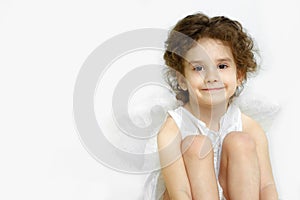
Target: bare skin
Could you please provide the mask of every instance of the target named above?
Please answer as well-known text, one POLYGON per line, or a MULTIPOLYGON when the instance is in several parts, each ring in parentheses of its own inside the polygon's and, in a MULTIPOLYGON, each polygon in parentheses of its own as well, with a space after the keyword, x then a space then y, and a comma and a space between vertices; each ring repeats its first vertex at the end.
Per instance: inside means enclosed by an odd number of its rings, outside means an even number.
POLYGON ((214 160, 213 162, 214 155, 212 149, 212 145, 209 138, 205 136, 201 135, 195 136, 189 136, 184 139, 182 143, 183 157, 188 177, 191 187, 192 195, 193 199, 205 199, 209 200, 218 198, 218 191, 216 178, 214 167, 214 160), (201 150, 199 153, 199 148, 201 150))
POLYGON ((247 133, 241 132, 232 132, 227 135, 224 141, 221 162, 221 167, 219 177, 220 183, 224 191, 223 192, 226 199, 234 199, 257 200, 259 199, 260 181, 260 172, 257 153, 256 152, 256 145, 254 140, 247 133))

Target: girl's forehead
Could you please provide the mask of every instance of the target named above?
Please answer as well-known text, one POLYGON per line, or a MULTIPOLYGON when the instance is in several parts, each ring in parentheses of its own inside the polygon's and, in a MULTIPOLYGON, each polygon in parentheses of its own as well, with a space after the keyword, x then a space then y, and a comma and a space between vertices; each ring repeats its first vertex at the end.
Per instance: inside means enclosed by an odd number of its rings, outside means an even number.
POLYGON ((204 62, 214 62, 218 60, 222 60, 226 59, 227 60, 229 59, 233 61, 233 55, 230 47, 220 40, 208 38, 201 38, 195 44, 192 48, 188 50, 185 56, 185 59, 189 62, 199 61, 204 62))

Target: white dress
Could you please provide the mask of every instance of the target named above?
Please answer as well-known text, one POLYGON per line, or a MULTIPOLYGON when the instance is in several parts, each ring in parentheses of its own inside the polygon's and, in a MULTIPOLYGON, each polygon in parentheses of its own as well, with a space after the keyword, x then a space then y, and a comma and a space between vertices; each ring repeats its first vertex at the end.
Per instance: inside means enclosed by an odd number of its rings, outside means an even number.
MULTIPOLYGON (((231 103, 226 112, 220 120, 220 128, 218 132, 210 130, 206 127, 205 123, 201 121, 193 115, 187 110, 181 106, 174 110, 167 112, 173 118, 181 133, 183 139, 187 136, 191 135, 202 134, 207 136, 210 138, 214 148, 214 163, 216 178, 218 177, 220 164, 220 160, 223 140, 227 134, 233 131, 242 131, 242 127, 241 112, 238 106, 233 103, 231 103)), ((163 198, 163 194, 165 191, 165 184, 159 169, 151 173, 148 177, 145 183, 144 194, 144 200, 159 200, 163 198)), ((218 182, 220 200, 224 200, 223 191, 218 182)), ((156 139, 154 142, 152 140, 152 144, 148 145, 148 149, 153 148, 157 149, 156 139)), ((159 162, 158 160, 154 162, 159 162)))

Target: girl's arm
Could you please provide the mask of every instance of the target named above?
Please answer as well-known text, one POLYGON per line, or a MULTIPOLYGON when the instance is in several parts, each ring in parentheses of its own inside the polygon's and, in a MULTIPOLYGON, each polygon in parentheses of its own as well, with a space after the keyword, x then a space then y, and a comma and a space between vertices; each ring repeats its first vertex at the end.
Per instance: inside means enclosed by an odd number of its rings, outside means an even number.
POLYGON ((158 135, 158 145, 161 167, 162 165, 162 173, 170 200, 191 200, 191 193, 190 186, 183 159, 181 153, 181 135, 177 126, 172 118, 168 117, 165 123, 160 131, 158 135))
POLYGON ((260 169, 261 182, 260 191, 260 199, 263 200, 277 200, 278 196, 273 176, 269 153, 268 142, 267 138, 263 130, 258 123, 249 117, 245 115, 243 115, 242 119, 243 121, 244 131, 248 133, 252 136, 256 143, 256 148, 259 161, 260 169))

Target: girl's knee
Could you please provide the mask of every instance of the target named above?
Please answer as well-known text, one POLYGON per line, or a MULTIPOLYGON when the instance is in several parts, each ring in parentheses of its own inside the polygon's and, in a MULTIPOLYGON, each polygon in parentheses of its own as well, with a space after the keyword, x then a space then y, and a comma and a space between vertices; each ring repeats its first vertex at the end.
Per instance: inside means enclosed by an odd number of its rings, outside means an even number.
POLYGON ((184 139, 183 140, 181 144, 182 153, 186 156, 191 157, 195 157, 195 156, 199 158, 204 157, 214 151, 211 150, 213 149, 212 144, 209 138, 203 135, 194 135, 192 136, 188 136, 184 139))
POLYGON ((223 149, 226 151, 239 153, 240 152, 247 153, 255 152, 256 150, 256 144, 254 140, 249 134, 242 132, 230 132, 225 138, 223 142, 223 149))

